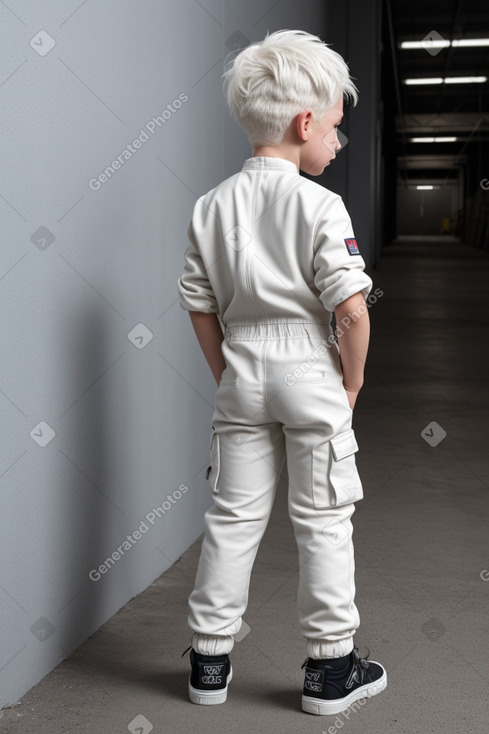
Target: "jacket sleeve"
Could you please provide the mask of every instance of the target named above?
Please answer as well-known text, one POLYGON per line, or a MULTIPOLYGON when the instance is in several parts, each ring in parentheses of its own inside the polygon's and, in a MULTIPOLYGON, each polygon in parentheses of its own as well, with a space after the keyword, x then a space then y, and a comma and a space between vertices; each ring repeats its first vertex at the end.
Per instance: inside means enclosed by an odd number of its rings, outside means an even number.
POLYGON ((356 293, 361 291, 366 299, 373 285, 371 278, 364 272, 365 263, 361 255, 358 251, 350 217, 341 197, 335 195, 322 211, 316 224, 313 246, 314 250, 314 282, 319 292, 319 297, 327 311, 333 312, 338 305, 356 293))
POLYGON ((197 311, 207 313, 218 313, 219 309, 216 297, 210 284, 207 274, 196 240, 193 229, 192 222, 190 222, 187 233, 189 241, 185 252, 184 261, 184 272, 178 280, 177 285, 180 307, 189 311, 197 311))

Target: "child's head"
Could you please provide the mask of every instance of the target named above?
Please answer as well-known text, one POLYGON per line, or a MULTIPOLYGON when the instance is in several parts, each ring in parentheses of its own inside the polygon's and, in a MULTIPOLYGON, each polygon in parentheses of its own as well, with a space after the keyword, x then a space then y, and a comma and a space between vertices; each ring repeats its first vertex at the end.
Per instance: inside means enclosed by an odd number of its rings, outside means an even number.
POLYGON ((240 52, 231 62, 223 75, 226 96, 231 111, 246 133, 252 146, 277 144, 281 142, 293 118, 307 108, 311 109, 315 121, 319 122, 323 115, 335 105, 342 96, 351 97, 355 105, 358 99, 357 90, 350 77, 348 68, 342 56, 329 48, 319 37, 297 30, 281 30, 266 36, 263 41, 251 44, 240 52))

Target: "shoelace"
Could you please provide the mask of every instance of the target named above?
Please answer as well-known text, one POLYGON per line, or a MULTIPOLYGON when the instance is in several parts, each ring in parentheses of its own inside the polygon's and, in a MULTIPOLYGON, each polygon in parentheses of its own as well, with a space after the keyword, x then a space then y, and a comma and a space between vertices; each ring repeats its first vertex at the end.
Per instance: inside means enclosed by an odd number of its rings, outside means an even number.
POLYGON ((360 658, 358 654, 358 648, 355 647, 352 652, 354 660, 353 664, 357 671, 360 685, 362 685, 367 677, 367 672, 369 667, 369 663, 367 659, 370 653, 369 650, 367 654, 367 658, 360 658))
MULTIPOLYGON (((368 658, 370 654, 370 652, 367 647, 368 652, 366 658, 360 658, 358 654, 358 648, 354 647, 352 651, 353 655, 353 665, 355 668, 357 670, 360 684, 363 684, 365 677, 366 677, 369 666, 368 658)), ((302 670, 306 666, 310 658, 308 656, 301 667, 302 670)))

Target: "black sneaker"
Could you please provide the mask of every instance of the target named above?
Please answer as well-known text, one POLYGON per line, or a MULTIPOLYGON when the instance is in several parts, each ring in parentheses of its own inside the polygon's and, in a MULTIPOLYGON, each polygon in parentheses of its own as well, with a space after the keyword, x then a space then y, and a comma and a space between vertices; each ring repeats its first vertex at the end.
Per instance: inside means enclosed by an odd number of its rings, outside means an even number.
POLYGON ((306 667, 302 701, 302 708, 304 712, 320 715, 332 715, 341 713, 357 700, 371 697, 381 692, 387 685, 387 674, 382 665, 376 662, 359 658, 356 646, 349 655, 340 658, 316 660, 308 657, 300 668, 306 667))
POLYGON ((181 657, 190 649, 190 660, 192 668, 188 683, 189 696, 192 703, 204 705, 211 705, 220 704, 226 702, 228 684, 232 678, 232 668, 228 654, 214 656, 199 654, 190 646, 184 652, 181 657))

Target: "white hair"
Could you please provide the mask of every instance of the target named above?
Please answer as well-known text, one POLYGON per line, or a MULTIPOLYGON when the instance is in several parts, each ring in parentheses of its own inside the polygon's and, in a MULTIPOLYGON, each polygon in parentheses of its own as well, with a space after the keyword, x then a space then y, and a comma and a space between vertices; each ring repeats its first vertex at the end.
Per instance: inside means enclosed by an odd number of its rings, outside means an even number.
POLYGON ((247 135, 252 145, 276 144, 281 141, 293 117, 308 108, 312 110, 315 121, 319 122, 323 115, 336 104, 342 94, 356 105, 358 98, 357 89, 350 77, 348 66, 340 54, 332 50, 317 36, 298 30, 281 30, 267 35, 263 41, 251 44, 239 52, 237 56, 225 65, 224 80, 224 90, 230 110, 247 135))

